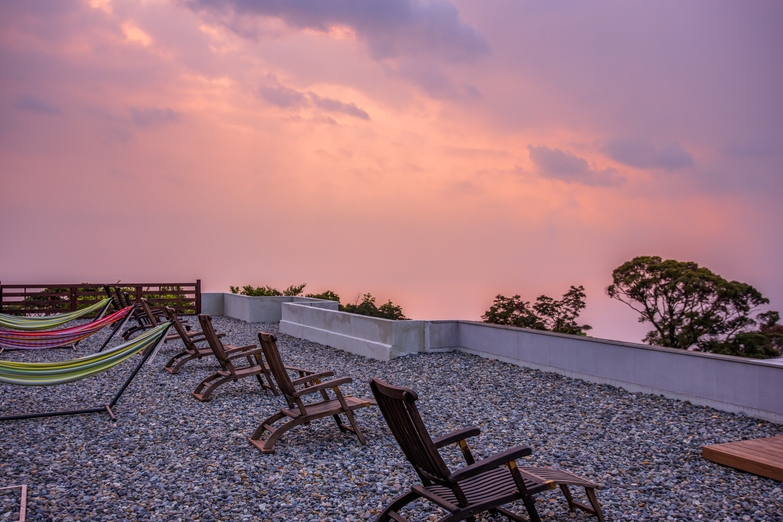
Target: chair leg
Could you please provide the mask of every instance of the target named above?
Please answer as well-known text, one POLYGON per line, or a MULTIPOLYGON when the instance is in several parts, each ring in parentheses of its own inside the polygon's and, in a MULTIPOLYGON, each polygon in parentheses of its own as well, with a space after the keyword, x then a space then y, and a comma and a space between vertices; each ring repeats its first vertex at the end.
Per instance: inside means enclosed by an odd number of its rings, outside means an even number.
POLYGON ((528 494, 523 494, 522 499, 530 518, 530 522, 541 522, 540 516, 538 514, 535 505, 535 500, 528 494))
POLYGON ((593 487, 585 487, 585 493, 591 505, 590 507, 573 499, 567 484, 559 484, 559 485, 567 500, 570 511, 575 512, 576 508, 598 517, 599 522, 603 522, 604 518, 593 487))
POLYGON ((347 416, 353 428, 353 430, 362 445, 366 445, 366 441, 355 419, 354 413, 350 408, 346 412, 346 416, 347 416))
MULTIPOLYGON (((268 385, 262 378, 261 374, 256 374, 255 377, 262 389, 267 389, 271 391, 276 396, 280 394, 274 384, 274 380, 273 382, 267 374, 267 379, 268 385)), ((262 371, 263 374, 267 373, 262 371)))
POLYGON ((586 487, 585 492, 594 510, 594 514, 598 517, 599 522, 604 522, 604 517, 600 506, 596 497, 594 488, 590 488, 586 487))
POLYGON ((227 382, 235 380, 232 376, 223 376, 219 374, 213 374, 202 381, 191 394, 198 400, 205 403, 211 399, 211 395, 217 387, 227 382))
POLYGON ((172 374, 178 374, 183 365, 197 357, 185 351, 178 354, 172 357, 164 366, 165 370, 172 374))
POLYGON ((509 519, 518 522, 527 522, 527 520, 509 510, 502 508, 496 508, 489 511, 491 512, 495 512, 499 513, 503 515, 509 519))
POLYGON ((576 508, 574 501, 569 488, 567 484, 559 484, 561 490, 566 498, 569 507, 569 511, 574 512, 576 508))
POLYGON ((272 391, 273 395, 277 396, 281 394, 280 393, 276 385, 275 386, 275 381, 269 369, 263 366, 262 367, 262 371, 265 376, 268 383, 268 388, 272 391))
POLYGON ((264 421, 248 440, 263 453, 274 453, 274 447, 277 441, 284 433, 293 428, 306 422, 304 417, 293 419, 273 429, 271 424, 287 416, 283 412, 279 412, 264 421), (261 436, 266 431, 271 431, 266 440, 261 440, 261 436))

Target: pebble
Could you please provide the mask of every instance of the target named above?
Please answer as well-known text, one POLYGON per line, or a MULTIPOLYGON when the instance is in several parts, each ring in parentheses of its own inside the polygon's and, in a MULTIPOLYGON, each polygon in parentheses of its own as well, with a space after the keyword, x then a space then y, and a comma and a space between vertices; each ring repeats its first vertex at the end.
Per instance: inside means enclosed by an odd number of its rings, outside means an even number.
MULTIPOLYGON (((261 390, 254 378, 220 386, 209 403, 200 403, 189 395, 201 379, 217 369, 213 360, 190 361, 177 376, 161 368, 183 346, 179 341, 166 343, 153 361, 141 370, 115 407, 116 423, 103 413, 0 422, 0 485, 28 484, 27 521, 161 521, 352 521, 373 520, 386 504, 418 481, 415 473, 403 456, 376 407, 359 410, 356 417, 369 443, 363 447, 351 433, 341 433, 329 417, 289 431, 278 442, 275 454, 263 455, 246 440, 261 420, 283 406, 283 399, 261 390)), ((699 456, 703 445, 782 434, 783 426, 653 395, 639 394, 457 352, 412 355, 381 362, 281 334, 278 345, 287 364, 315 370, 333 370, 337 377, 353 377, 353 382, 342 389, 349 394, 371 397, 368 381, 373 376, 418 391, 420 411, 433 437, 468 425, 480 426, 482 433, 469 441, 476 457, 485 457, 521 443, 533 447, 533 454, 519 464, 564 468, 606 485, 597 493, 608 520, 783 521, 781 483, 711 463, 699 456)), ((0 415, 95 406, 109 401, 134 364, 130 360, 105 373, 72 384, 41 388, 0 385, 0 415)), ((244 322, 215 316, 214 324, 233 345, 257 343, 257 331, 277 332, 277 324, 244 322)), ((101 334, 80 343, 77 350, 5 351, 3 360, 62 360, 92 353, 103 339, 101 334)), ((538 511, 545 521, 596 520, 579 512, 571 515, 559 489, 536 496, 538 511)), ((18 519, 17 494, 0 489, 0 521, 18 519)), ((405 513, 413 520, 437 520, 444 513, 426 502, 417 502, 405 513)), ((458 448, 445 448, 444 459, 454 469, 463 465, 458 448)), ((507 519, 488 515, 478 519, 484 522, 507 519)), ((511 508, 525 513, 520 503, 511 508)))

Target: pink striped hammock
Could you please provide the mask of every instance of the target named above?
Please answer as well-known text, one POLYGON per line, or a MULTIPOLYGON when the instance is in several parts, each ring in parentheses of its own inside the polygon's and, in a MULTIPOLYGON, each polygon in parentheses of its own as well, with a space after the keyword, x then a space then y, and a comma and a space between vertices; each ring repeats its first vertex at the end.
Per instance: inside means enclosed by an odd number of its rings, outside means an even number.
POLYGON ((78 326, 57 330, 35 332, 0 330, 0 348, 34 350, 69 346, 96 333, 106 326, 126 318, 132 311, 134 307, 126 307, 100 319, 78 326))

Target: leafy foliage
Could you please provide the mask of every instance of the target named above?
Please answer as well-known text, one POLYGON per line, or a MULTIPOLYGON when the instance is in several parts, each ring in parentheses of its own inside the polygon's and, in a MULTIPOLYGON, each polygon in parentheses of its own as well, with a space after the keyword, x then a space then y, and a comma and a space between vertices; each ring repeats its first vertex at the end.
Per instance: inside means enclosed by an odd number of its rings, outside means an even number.
MULTIPOLYGON (((324 299, 338 302, 338 310, 351 313, 394 320, 406 320, 401 307, 392 303, 391 300, 379 306, 376 305, 376 299, 369 293, 357 296, 353 304, 340 305, 340 297, 330 289, 318 294, 306 294, 305 297, 324 299)), ((307 284, 289 286, 286 290, 282 292, 270 286, 258 287, 247 285, 241 288, 233 286, 230 287, 231 293, 250 296, 299 296, 307 284)))
POLYGON ((261 287, 254 287, 250 285, 246 285, 241 288, 233 286, 230 286, 230 290, 232 294, 236 294, 250 296, 297 296, 301 295, 302 291, 306 287, 306 283, 299 285, 291 285, 282 292, 268 285, 261 287))
POLYGON ((591 329, 591 325, 580 325, 575 321, 585 306, 586 297, 583 286, 578 287, 571 286, 560 301, 555 300, 545 295, 539 296, 534 305, 522 300, 518 294, 510 298, 502 295, 497 295, 493 304, 487 312, 482 316, 482 320, 488 323, 521 327, 577 335, 586 335, 586 331, 591 329))
POLYGON ((613 284, 607 288, 607 295, 626 304, 640 314, 639 321, 651 323, 654 328, 645 336, 644 341, 653 345, 762 358, 779 355, 780 342, 776 328, 779 315, 776 311, 757 315, 763 330, 749 331, 757 322, 750 315, 756 308, 770 302, 757 290, 748 284, 728 280, 693 262, 681 262, 674 260, 663 260, 657 256, 639 256, 613 270, 613 284))
POLYGON ((339 295, 330 290, 326 290, 325 292, 318 294, 306 294, 305 297, 336 301, 339 303, 340 299, 339 295))
POLYGON ((394 320, 406 320, 401 307, 393 304, 390 300, 380 306, 376 306, 376 298, 369 293, 365 293, 361 298, 358 296, 353 304, 340 305, 340 310, 345 312, 368 316, 394 320))

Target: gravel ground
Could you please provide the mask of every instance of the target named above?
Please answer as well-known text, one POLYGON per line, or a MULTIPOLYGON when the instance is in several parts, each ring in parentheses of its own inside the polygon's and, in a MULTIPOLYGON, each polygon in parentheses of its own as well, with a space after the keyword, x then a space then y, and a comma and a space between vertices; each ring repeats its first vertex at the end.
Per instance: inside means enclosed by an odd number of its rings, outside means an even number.
MULTIPOLYGON (((182 348, 179 341, 166 344, 152 363, 145 366, 115 407, 116 422, 101 414, 8 421, 0 423, 0 486, 28 484, 28 520, 97 521, 122 520, 343 521, 373 519, 384 505, 415 482, 415 474, 401 453, 376 407, 359 410, 356 417, 369 442, 363 447, 351 433, 341 433, 329 418, 292 430, 281 437, 274 455, 263 455, 246 440, 261 420, 282 406, 282 399, 260 389, 253 378, 220 387, 209 403, 199 403, 189 393, 216 366, 208 360, 190 362, 176 377, 161 369, 168 358, 182 348)), ((565 468, 606 485, 597 495, 609 520, 783 520, 783 484, 717 465, 700 458, 701 445, 783 434, 783 426, 652 395, 637 394, 460 353, 423 354, 380 362, 280 334, 280 351, 288 364, 316 370, 330 369, 355 381, 343 390, 354 395, 371 396, 367 382, 372 376, 415 389, 420 395, 419 407, 433 437, 466 425, 478 425, 483 433, 469 442, 478 456, 487 456, 516 444, 529 444, 535 451, 523 464, 565 468)), ((91 406, 105 403, 133 365, 128 362, 109 372, 77 383, 47 388, 24 388, 0 384, 0 415, 91 406)), ((277 324, 252 324, 217 316, 214 325, 234 345, 255 343, 257 330, 276 332, 277 324)), ((9 360, 61 360, 93 352, 103 339, 98 335, 74 350, 61 349, 38 352, 5 352, 0 357, 9 360)), ((537 496, 538 510, 544 520, 596 520, 569 512, 558 490, 537 496)), ((15 492, 0 491, 0 520, 15 520, 15 492)), ((413 520, 436 520, 440 511, 423 504, 408 512, 413 520)), ((450 448, 445 455, 450 465, 459 466, 459 451, 450 448)))

